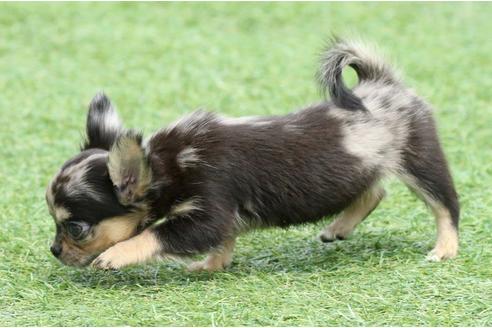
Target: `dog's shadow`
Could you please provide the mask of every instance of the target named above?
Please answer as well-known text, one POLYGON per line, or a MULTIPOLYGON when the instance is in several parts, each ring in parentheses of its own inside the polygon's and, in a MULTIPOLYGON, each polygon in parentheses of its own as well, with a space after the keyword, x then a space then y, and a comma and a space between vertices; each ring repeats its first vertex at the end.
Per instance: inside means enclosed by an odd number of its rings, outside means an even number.
MULTIPOLYGON (((169 284, 175 286, 185 286, 199 281, 241 279, 247 276, 259 274, 335 272, 350 266, 356 266, 363 270, 377 265, 382 266, 397 261, 411 261, 420 262, 431 245, 402 237, 384 235, 368 238, 362 236, 344 241, 325 244, 315 240, 308 240, 307 242, 294 238, 274 243, 267 249, 250 249, 243 251, 239 248, 231 267, 222 272, 211 273, 203 272, 187 272, 183 263, 171 262, 157 263, 124 269, 120 271, 104 271, 92 269, 77 270, 67 267, 61 268, 64 272, 62 279, 66 279, 81 288, 124 288, 137 289, 143 286, 152 286, 169 284)), ((59 272, 48 279, 61 279, 59 272)))

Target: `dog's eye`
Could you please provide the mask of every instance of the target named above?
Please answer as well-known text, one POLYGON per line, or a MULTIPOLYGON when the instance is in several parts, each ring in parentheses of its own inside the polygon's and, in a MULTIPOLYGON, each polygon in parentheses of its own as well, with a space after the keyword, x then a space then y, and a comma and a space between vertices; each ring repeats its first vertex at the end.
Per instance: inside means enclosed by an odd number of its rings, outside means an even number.
POLYGON ((73 239, 80 239, 84 237, 88 231, 90 226, 86 223, 77 221, 67 222, 66 228, 69 234, 70 234, 73 239))

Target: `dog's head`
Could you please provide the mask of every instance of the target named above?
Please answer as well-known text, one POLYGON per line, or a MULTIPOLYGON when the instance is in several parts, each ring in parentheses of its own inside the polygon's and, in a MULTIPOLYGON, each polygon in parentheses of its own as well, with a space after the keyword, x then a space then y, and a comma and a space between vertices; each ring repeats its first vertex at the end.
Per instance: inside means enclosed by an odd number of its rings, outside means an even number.
POLYGON ((48 185, 46 196, 49 211, 55 220, 56 228, 56 235, 50 250, 64 264, 78 266, 88 265, 96 256, 117 242, 127 239, 138 233, 139 227, 147 217, 143 200, 151 179, 150 169, 142 147, 142 136, 134 132, 124 130, 116 112, 108 98, 103 94, 97 94, 91 102, 87 119, 87 136, 80 153, 66 162, 48 185))

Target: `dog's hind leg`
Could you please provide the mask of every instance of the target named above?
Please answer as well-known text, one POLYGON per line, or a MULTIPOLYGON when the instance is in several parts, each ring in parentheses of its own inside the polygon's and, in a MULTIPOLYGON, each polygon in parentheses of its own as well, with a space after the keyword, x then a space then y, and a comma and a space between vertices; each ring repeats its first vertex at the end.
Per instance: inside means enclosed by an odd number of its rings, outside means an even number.
POLYGON ((459 202, 447 164, 446 160, 438 140, 433 120, 429 117, 427 121, 414 128, 408 142, 408 150, 403 153, 403 166, 404 172, 401 177, 408 187, 418 195, 431 209, 435 217, 437 228, 437 240, 434 249, 428 254, 427 259, 431 261, 438 261, 455 257, 458 251, 459 202))
POLYGON ((384 197, 385 193, 384 189, 381 186, 377 185, 372 187, 367 191, 347 208, 330 224, 323 230, 319 236, 322 242, 331 242, 337 240, 343 240, 354 230, 356 226, 368 216, 377 206, 384 197))
POLYGON ((212 251, 208 255, 204 260, 200 261, 193 262, 186 268, 190 271, 209 271, 209 272, 222 270, 229 266, 232 262, 233 252, 235 244, 235 239, 230 239, 223 243, 223 245, 212 251))

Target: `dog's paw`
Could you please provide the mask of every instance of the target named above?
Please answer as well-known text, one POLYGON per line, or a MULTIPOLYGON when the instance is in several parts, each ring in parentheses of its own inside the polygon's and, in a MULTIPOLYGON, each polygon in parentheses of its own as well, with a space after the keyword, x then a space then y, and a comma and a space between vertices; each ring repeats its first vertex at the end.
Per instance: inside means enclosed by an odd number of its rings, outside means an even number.
POLYGON ((116 244, 108 249, 102 253, 91 263, 91 267, 99 269, 108 270, 117 270, 129 264, 126 260, 125 255, 122 249, 116 244))
POLYGON ((129 265, 143 263, 153 259, 161 258, 164 256, 161 252, 161 244, 153 231, 147 230, 125 241, 122 241, 112 246, 102 253, 93 261, 91 265, 96 268, 105 269, 119 269, 129 265))
POLYGON ((328 228, 320 233, 319 235, 319 239, 324 243, 328 243, 333 242, 337 240, 345 240, 346 238, 346 236, 340 233, 335 232, 328 228))
POLYGON ((197 261, 190 263, 187 267, 187 271, 191 272, 208 271, 216 271, 218 270, 214 270, 209 266, 208 266, 205 260, 201 261, 197 261))
POLYGON ((192 272, 201 272, 199 271, 213 272, 220 271, 224 269, 224 267, 220 265, 211 265, 205 261, 196 261, 188 265, 187 270, 187 271, 192 272))
POLYGON ((192 262, 192 263, 188 265, 187 270, 187 271, 192 272, 196 272, 203 271, 212 272, 221 271, 228 267, 231 263, 233 261, 220 258, 211 258, 209 257, 201 261, 192 262))
POLYGON ((426 260, 432 262, 439 262, 443 260, 451 259, 457 256, 458 249, 454 247, 450 247, 446 248, 442 247, 435 247, 434 249, 430 251, 426 257, 426 260))

